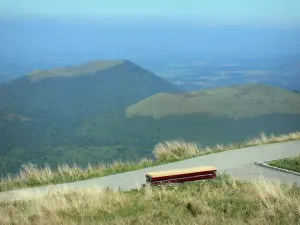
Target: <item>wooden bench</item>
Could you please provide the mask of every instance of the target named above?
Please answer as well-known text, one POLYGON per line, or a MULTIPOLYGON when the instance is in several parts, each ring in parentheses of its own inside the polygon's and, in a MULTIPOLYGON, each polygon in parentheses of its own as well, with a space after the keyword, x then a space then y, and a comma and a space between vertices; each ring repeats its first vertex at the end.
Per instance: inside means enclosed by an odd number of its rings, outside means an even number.
POLYGON ((151 172, 146 174, 146 183, 151 183, 149 184, 156 185, 166 183, 181 183, 191 181, 201 180, 212 179, 216 177, 217 175, 217 170, 215 167, 211 166, 200 166, 202 167, 198 167, 183 169, 179 169, 171 170, 156 172, 151 172))

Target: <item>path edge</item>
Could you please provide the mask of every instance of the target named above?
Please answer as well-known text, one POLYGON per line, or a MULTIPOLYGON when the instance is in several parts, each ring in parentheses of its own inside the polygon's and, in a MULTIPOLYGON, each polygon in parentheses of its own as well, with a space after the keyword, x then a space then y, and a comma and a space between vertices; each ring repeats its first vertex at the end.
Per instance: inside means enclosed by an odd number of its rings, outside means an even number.
POLYGON ((260 166, 274 170, 276 170, 282 172, 293 174, 299 176, 300 176, 300 173, 298 172, 293 171, 286 169, 281 168, 269 165, 268 163, 272 161, 264 161, 262 162, 254 162, 254 164, 260 166))

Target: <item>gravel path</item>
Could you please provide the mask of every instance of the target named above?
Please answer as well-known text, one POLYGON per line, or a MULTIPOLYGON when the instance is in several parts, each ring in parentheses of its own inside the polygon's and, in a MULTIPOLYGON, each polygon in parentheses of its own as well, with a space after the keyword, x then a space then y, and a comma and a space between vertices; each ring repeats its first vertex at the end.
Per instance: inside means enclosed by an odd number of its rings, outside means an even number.
POLYGON ((4 192, 0 192, 0 201, 21 200, 31 199, 44 196, 50 191, 53 190, 62 192, 70 189, 93 188, 104 188, 108 186, 114 189, 128 190, 138 188, 145 182, 145 173, 152 171, 156 171, 172 169, 177 169, 198 166, 202 166, 209 165, 217 167, 219 173, 225 172, 229 174, 235 179, 250 180, 259 178, 260 176, 264 176, 271 180, 300 185, 300 176, 284 173, 259 166, 254 164, 254 162, 268 161, 288 157, 292 157, 300 153, 300 141, 290 141, 292 142, 287 142, 271 144, 260 146, 256 146, 233 150, 197 157, 181 161, 129 172, 81 181, 55 185, 24 189, 15 190, 4 192))

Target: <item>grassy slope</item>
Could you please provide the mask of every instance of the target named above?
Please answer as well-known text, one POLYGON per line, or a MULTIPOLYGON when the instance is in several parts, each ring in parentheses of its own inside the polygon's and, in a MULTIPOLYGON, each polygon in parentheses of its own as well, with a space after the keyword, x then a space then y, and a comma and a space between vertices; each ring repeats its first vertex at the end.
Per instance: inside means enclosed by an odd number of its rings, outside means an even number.
POLYGON ((63 165, 52 171, 49 167, 40 168, 35 165, 29 164, 22 167, 19 174, 15 176, 7 176, 2 178, 0 182, 0 191, 4 191, 19 188, 30 187, 67 182, 83 180, 98 177, 135 170, 157 165, 181 160, 197 156, 245 147, 257 145, 295 140, 300 140, 300 132, 284 135, 278 136, 267 136, 262 134, 261 137, 248 140, 242 143, 231 144, 229 145, 217 145, 211 148, 200 148, 194 143, 185 142, 176 140, 163 142, 156 145, 153 151, 156 160, 142 159, 139 163, 119 162, 109 165, 101 165, 89 166, 84 168, 74 165, 73 166, 63 165))
POLYGON ((300 173, 300 155, 292 158, 288 158, 276 160, 273 161, 268 163, 269 165, 285 169, 293 171, 298 172, 300 173))
POLYGON ((173 115, 196 114, 225 116, 233 118, 240 118, 267 115, 275 112, 281 114, 300 114, 300 97, 297 93, 279 88, 260 84, 249 84, 243 85, 229 87, 225 87, 180 94, 172 94, 160 93, 149 97, 131 106, 126 109, 126 114, 128 117, 141 116, 152 116, 158 118, 173 115))
POLYGON ((230 225, 241 224, 299 224, 300 212, 300 188, 287 186, 261 180, 254 183, 234 181, 224 174, 213 180, 202 182, 187 183, 179 186, 165 187, 146 187, 140 190, 125 192, 117 192, 109 190, 90 189, 65 193, 53 193, 41 199, 14 203, 0 203, 0 224, 10 224, 113 224, 119 225, 132 224, 150 225, 162 224, 226 224, 230 225))
POLYGON ((164 118, 158 120, 150 117, 137 117, 129 119, 118 118, 114 117, 92 119, 83 123, 75 119, 55 118, 55 124, 53 120, 37 122, 31 121, 28 123, 20 123, 16 121, 10 121, 0 129, 0 149, 2 148, 1 143, 10 145, 1 149, 7 149, 0 157, 0 174, 9 173, 18 173, 21 165, 28 162, 42 166, 47 162, 52 169, 62 164, 71 164, 75 163, 80 166, 85 166, 89 164, 110 163, 114 161, 126 161, 135 162, 142 158, 147 157, 153 158, 152 149, 157 143, 169 140, 180 139, 190 142, 196 142, 200 146, 206 146, 213 147, 216 143, 227 145, 231 143, 239 143, 250 137, 258 137, 262 131, 268 135, 273 134, 278 135, 293 132, 300 131, 300 116, 282 116, 251 118, 236 120, 219 118, 217 117, 209 118, 197 116, 175 116, 164 118))

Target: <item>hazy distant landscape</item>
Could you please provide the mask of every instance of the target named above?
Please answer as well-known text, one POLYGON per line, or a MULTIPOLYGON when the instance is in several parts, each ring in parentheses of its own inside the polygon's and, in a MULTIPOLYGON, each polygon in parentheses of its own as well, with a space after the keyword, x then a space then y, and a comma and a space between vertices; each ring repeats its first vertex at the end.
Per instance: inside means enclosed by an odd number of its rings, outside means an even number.
POLYGON ((239 84, 245 84, 251 82, 258 82, 266 84, 273 85, 287 89, 294 90, 299 90, 300 88, 299 74, 300 68, 300 55, 292 55, 288 57, 260 58, 220 58, 186 62, 173 67, 160 73, 163 76, 167 77, 168 80, 174 84, 179 86, 189 91, 221 86, 225 86, 239 84))
MULTIPOLYGON (((296 92, 285 89, 280 85, 274 86, 266 84, 253 83, 241 84, 232 83, 220 85, 225 87, 207 87, 203 90, 193 91, 188 92, 182 85, 175 85, 166 78, 162 78, 148 70, 128 60, 97 60, 74 66, 60 67, 44 70, 35 70, 25 76, 21 76, 2 85, 0 89, 0 143, 1 151, 0 160, 3 173, 16 172, 23 163, 30 162, 39 165, 47 164, 53 167, 63 163, 75 163, 82 165, 97 163, 108 163, 118 160, 125 160, 134 161, 146 156, 152 158, 152 147, 159 142, 174 139, 182 139, 196 142, 203 146, 210 146, 220 143, 224 144, 242 141, 250 137, 258 136, 262 132, 269 134, 283 134, 300 130, 300 94, 296 92)), ((297 74, 297 70, 291 74, 295 78, 297 74)))
MULTIPOLYGON (((225 86, 239 84, 245 84, 251 82, 258 82, 276 86, 291 90, 300 90, 300 84, 299 74, 300 66, 300 54, 292 54, 287 56, 260 57, 217 57, 213 58, 209 57, 198 57, 194 56, 189 58, 181 57, 180 56, 167 58, 166 56, 159 56, 151 58, 138 57, 126 58, 145 68, 150 70, 154 73, 186 91, 190 91, 203 89, 221 86, 225 86)), ((69 66, 74 66, 89 62, 88 59, 82 58, 79 60, 74 59, 69 61, 57 61, 55 58, 44 61, 39 61, 21 65, 13 61, 9 63, 4 61, 0 62, 0 85, 19 77, 30 73, 35 70, 44 69, 50 69, 54 67, 69 66)), ((95 57, 89 61, 99 60, 95 57)))
MULTIPOLYGON (((187 141, 195 141, 202 146, 242 141, 248 138, 259 135, 261 132, 279 134, 298 131, 300 127, 300 71, 300 29, 292 20, 289 24, 269 19, 258 20, 268 13, 264 11, 261 17, 252 16, 258 12, 254 3, 254 14, 243 16, 239 10, 229 16, 214 16, 215 6, 211 15, 199 15, 197 10, 191 15, 191 8, 183 14, 185 3, 176 14, 127 14, 109 14, 88 13, 81 8, 76 8, 75 4, 65 5, 52 15, 45 13, 44 5, 20 4, 13 6, 8 3, 3 9, 3 15, 0 19, 1 33, 0 54, 0 173, 17 172, 23 163, 30 162, 40 165, 48 164, 52 166, 62 163, 77 163, 82 166, 91 163, 109 163, 115 160, 128 160, 133 161, 145 156, 152 157, 153 146, 159 142, 172 139, 183 139, 187 141), (71 8, 78 11, 73 16, 63 14, 71 8), (5 7, 14 8, 21 14, 15 17, 14 10, 6 12, 5 7), (23 8, 30 12, 35 6, 37 11, 32 14, 24 14, 23 8)), ((176 7, 169 5, 166 9, 176 7)), ((102 7, 96 8, 101 11, 102 7)))
MULTIPOLYGON (((189 82, 193 80, 206 83, 198 86, 189 85, 188 89, 216 85, 229 85, 240 81, 235 81, 236 76, 224 75, 223 71, 258 71, 275 70, 279 67, 299 60, 300 45, 299 40, 300 31, 297 27, 293 28, 277 27, 260 27, 243 25, 235 26, 216 26, 194 25, 187 22, 175 20, 162 22, 157 19, 136 21, 126 20, 111 21, 107 20, 91 22, 86 19, 66 19, 62 21, 47 19, 32 19, 28 18, 23 20, 4 19, 0 20, 0 24, 3 30, 2 34, 0 58, 0 82, 5 82, 19 76, 26 75, 37 69, 50 69, 63 66, 74 66, 96 60, 113 60, 124 59, 129 60, 149 70, 162 77, 171 78, 175 82, 189 82), (213 84, 204 77, 213 75, 216 77, 213 84), (232 78, 219 80, 223 76, 232 78), (203 79, 198 79, 200 75, 203 79)), ((283 81, 275 81, 276 85, 283 81)), ((251 80, 257 80, 256 76, 251 80)))

